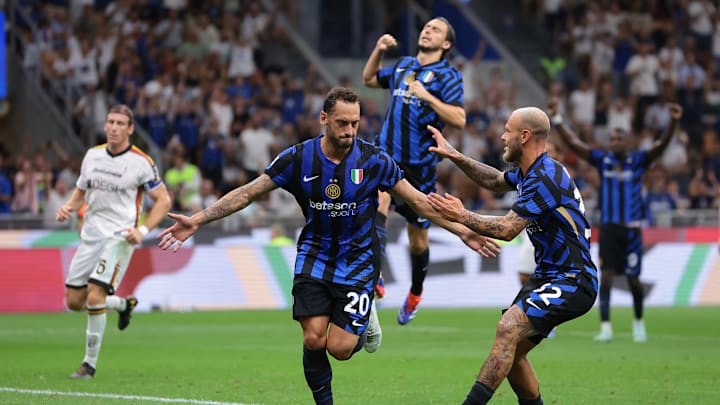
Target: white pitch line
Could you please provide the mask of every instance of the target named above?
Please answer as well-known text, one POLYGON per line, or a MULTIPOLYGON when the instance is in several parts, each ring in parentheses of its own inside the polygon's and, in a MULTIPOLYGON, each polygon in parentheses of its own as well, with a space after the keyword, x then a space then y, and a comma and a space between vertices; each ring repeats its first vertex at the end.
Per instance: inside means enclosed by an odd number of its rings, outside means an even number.
POLYGON ((34 395, 63 396, 85 397, 96 398, 102 398, 126 400, 138 400, 154 402, 169 403, 183 403, 201 405, 251 405, 242 403, 211 401, 190 399, 178 398, 172 398, 145 396, 102 393, 78 392, 57 391, 49 390, 35 390, 10 387, 0 387, 0 391, 34 395))

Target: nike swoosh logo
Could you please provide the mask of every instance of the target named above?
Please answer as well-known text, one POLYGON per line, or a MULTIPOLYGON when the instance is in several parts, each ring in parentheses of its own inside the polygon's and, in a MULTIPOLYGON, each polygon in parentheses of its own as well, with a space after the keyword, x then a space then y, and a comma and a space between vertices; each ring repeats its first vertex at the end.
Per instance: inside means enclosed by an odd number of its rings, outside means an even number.
POLYGON ((415 221, 418 223, 423 223, 428 221, 428 219, 424 218, 419 218, 415 221))
POLYGON ((356 327, 360 327, 364 326, 364 324, 357 321, 358 320, 353 320, 351 323, 352 325, 356 327))
POLYGON ((405 68, 397 68, 396 71, 398 73, 402 72, 406 70, 405 68))
POLYGON ((314 180, 320 177, 321 176, 318 175, 310 177, 305 176, 303 177, 303 181, 305 182, 309 182, 314 180))

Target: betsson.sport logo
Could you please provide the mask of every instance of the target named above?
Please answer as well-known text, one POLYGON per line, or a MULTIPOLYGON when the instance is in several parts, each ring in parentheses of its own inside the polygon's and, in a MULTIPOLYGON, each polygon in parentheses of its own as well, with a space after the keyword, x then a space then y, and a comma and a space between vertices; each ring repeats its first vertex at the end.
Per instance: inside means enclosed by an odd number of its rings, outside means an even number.
POLYGON ((346 202, 338 202, 336 203, 324 201, 319 202, 310 200, 309 203, 310 207, 318 211, 329 211, 329 216, 333 218, 338 217, 344 217, 355 216, 357 213, 357 202, 352 202, 348 203, 346 202))

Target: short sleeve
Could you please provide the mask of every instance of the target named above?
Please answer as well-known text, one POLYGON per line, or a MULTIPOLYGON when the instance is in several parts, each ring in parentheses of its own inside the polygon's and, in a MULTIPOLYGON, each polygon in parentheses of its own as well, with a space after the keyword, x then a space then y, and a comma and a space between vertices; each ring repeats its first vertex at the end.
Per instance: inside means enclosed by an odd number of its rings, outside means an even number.
POLYGON ((82 161, 81 165, 81 169, 78 177, 76 181, 76 187, 81 190, 86 190, 89 188, 87 182, 88 180, 86 175, 87 171, 87 152, 86 154, 82 161))
POLYGON ((601 165, 603 160, 607 154, 603 151, 598 149, 594 149, 590 151, 590 159, 589 163, 593 166, 599 169, 601 169, 601 165))
POLYGON ((395 70, 395 65, 386 67, 379 70, 376 76, 378 82, 382 88, 388 89, 394 87, 393 74, 395 70))
POLYGON ((386 191, 394 187, 403 177, 403 172, 395 162, 395 161, 388 156, 384 151, 380 151, 378 158, 380 166, 379 173, 380 173, 379 188, 382 191, 386 191))
POLYGON ((511 208, 514 211, 520 216, 526 219, 535 220, 541 217, 543 213, 553 210, 559 206, 559 193, 551 178, 546 176, 541 177, 533 175, 524 181, 520 195, 518 199, 511 208))
POLYGON ((451 72, 449 79, 441 89, 441 96, 444 103, 456 106, 463 106, 464 102, 464 86, 461 74, 457 70, 453 69, 451 72))
POLYGON ((282 151, 265 169, 265 172, 272 180, 276 184, 280 187, 285 188, 290 181, 296 156, 298 150, 296 144, 282 151))
POLYGON ((633 153, 633 169, 637 170, 638 169, 647 169, 651 163, 648 157, 648 152, 644 150, 640 150, 642 151, 637 151, 633 153))
POLYGON ((157 167, 152 160, 148 159, 143 171, 142 172, 140 181, 144 189, 149 192, 156 189, 162 185, 163 183, 162 179, 159 174, 157 167))
POLYGON ((520 181, 520 169, 516 167, 512 169, 505 172, 504 174, 504 178, 507 184, 508 184, 514 188, 516 188, 520 181))

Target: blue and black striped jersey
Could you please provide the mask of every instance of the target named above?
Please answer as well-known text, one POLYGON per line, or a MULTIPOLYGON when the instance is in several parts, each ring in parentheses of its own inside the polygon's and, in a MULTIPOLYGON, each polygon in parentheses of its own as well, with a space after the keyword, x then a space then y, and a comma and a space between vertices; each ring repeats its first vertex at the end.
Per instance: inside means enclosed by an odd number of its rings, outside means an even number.
POLYGON ((382 69, 377 73, 377 80, 383 88, 391 89, 391 98, 378 142, 395 161, 405 166, 436 165, 438 156, 427 149, 434 144, 431 133, 426 129, 427 125, 432 125, 441 130, 445 125, 439 116, 428 104, 409 94, 408 87, 415 80, 421 81, 427 91, 444 103, 459 106, 463 105, 464 89, 461 73, 445 59, 429 65, 420 65, 416 58, 408 56, 400 59, 393 65, 382 69))
POLYGON ((590 255, 590 226, 585 214, 585 210, 581 194, 564 166, 549 157, 544 153, 531 165, 524 177, 518 167, 505 172, 505 181, 518 189, 518 199, 511 208, 521 217, 533 221, 526 229, 535 249, 535 258, 537 265, 535 271, 535 277, 564 278, 571 278, 584 271, 593 281, 594 286, 597 290, 597 270, 590 255))
POLYGON ((590 162, 599 172, 601 179, 601 185, 599 197, 599 204, 601 208, 601 224, 627 224, 638 223, 644 219, 646 215, 642 197, 642 176, 648 168, 650 162, 646 151, 638 151, 630 153, 621 159, 613 153, 600 150, 591 150, 590 162))
POLYGON ((373 238, 375 234, 375 219, 378 203, 378 190, 385 191, 395 186, 403 177, 402 172, 393 160, 378 147, 361 140, 356 140, 349 154, 337 165, 326 158, 321 149, 319 136, 290 147, 282 152, 266 167, 265 172, 277 185, 293 194, 302 209, 306 222, 299 239, 294 274, 302 274, 339 284, 359 286, 373 282, 377 270, 374 266, 373 238))

